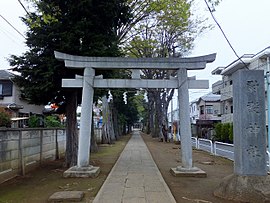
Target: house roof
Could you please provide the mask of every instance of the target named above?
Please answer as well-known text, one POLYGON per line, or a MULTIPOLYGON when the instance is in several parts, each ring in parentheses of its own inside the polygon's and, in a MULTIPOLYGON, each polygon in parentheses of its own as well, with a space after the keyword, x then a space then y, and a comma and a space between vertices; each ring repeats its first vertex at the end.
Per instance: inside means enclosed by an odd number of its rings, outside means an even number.
MULTIPOLYGON (((270 57, 270 46, 264 49, 256 54, 246 54, 241 57, 238 59, 234 61, 223 69, 220 74, 223 75, 230 75, 236 71, 243 68, 248 67, 250 63, 260 58, 260 59, 270 57)), ((217 72, 213 71, 212 74, 217 72)))
POLYGON ((221 96, 222 95, 212 94, 214 93, 210 93, 205 95, 199 98, 201 99, 201 100, 209 102, 215 102, 220 100, 221 96))
POLYGON ((14 76, 14 75, 8 71, 6 70, 0 70, 0 80, 6 80, 11 79, 9 78, 14 76))
POLYGON ((251 62, 251 60, 254 55, 245 55, 240 58, 242 59, 238 59, 234 61, 223 70, 220 74, 223 75, 229 75, 238 70, 244 68, 250 64, 251 62))

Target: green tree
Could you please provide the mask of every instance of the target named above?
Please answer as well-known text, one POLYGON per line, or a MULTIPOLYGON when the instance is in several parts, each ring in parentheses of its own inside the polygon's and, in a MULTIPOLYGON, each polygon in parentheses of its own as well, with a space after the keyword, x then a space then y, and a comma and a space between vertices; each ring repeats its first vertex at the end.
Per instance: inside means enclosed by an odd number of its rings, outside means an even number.
MULTIPOLYGON (((122 46, 126 55, 133 57, 181 57, 186 55, 189 53, 193 46, 194 39, 206 29, 209 27, 205 23, 203 18, 194 18, 191 7, 194 1, 180 0, 173 1, 167 0, 151 0, 146 1, 140 0, 130 0, 130 6, 134 16, 134 17, 129 25, 123 28, 120 33, 125 33, 122 37, 122 46)), ((167 125, 167 112, 170 100, 172 99, 174 93, 174 89, 163 88, 161 89, 148 89, 149 108, 149 125, 154 136, 158 136, 160 133, 160 125, 165 122, 167 125), (155 114, 155 118, 151 116, 155 114)), ((170 71, 162 70, 142 70, 144 78, 153 79, 168 79, 176 76, 176 72, 171 70, 170 71)))
POLYGON ((76 117, 77 97, 78 91, 73 89, 65 89, 61 88, 61 78, 74 78, 76 74, 83 74, 78 70, 69 70, 65 68, 63 63, 56 60, 53 54, 55 50, 75 55, 94 56, 119 56, 120 52, 118 47, 119 41, 117 34, 117 29, 124 24, 128 22, 128 8, 123 0, 114 0, 110 1, 104 0, 83 0, 79 1, 71 0, 29 0, 34 10, 21 19, 27 25, 26 40, 26 45, 30 49, 20 56, 11 56, 10 61, 10 65, 14 67, 13 70, 21 74, 15 78, 15 82, 22 88, 22 94, 29 99, 31 103, 40 104, 46 104, 51 101, 58 102, 62 102, 65 98, 67 121, 66 166, 76 165, 77 159, 78 134, 76 128, 76 117))

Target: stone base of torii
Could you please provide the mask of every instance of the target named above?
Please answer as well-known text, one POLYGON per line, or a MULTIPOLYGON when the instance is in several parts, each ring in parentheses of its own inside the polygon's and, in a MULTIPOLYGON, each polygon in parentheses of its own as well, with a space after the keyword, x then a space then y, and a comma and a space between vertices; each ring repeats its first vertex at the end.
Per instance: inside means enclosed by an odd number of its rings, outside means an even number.
POLYGON ((205 177, 206 173, 197 168, 193 167, 192 158, 192 151, 191 134, 189 110, 189 96, 188 89, 209 89, 209 84, 208 80, 196 80, 194 77, 190 78, 187 75, 187 70, 197 70, 204 69, 207 63, 211 63, 215 60, 216 54, 212 54, 204 56, 185 58, 137 58, 103 57, 91 57, 75 56, 57 52, 55 52, 55 57, 60 60, 64 61, 66 67, 84 69, 84 76, 73 79, 62 79, 62 86, 68 88, 83 88, 82 99, 82 106, 79 137, 78 156, 77 166, 72 167, 64 173, 65 177, 96 177, 100 171, 99 167, 89 166, 91 135, 91 124, 88 122, 92 120, 92 111, 94 88, 177 88, 178 90, 179 116, 182 127, 180 129, 181 139, 182 165, 171 170, 176 173, 193 174, 192 176, 196 173, 205 177), (154 69, 173 70, 177 71, 177 77, 168 79, 159 80, 141 79, 140 76, 140 69, 154 69), (132 79, 104 79, 99 76, 95 76, 95 69, 132 69, 132 79))

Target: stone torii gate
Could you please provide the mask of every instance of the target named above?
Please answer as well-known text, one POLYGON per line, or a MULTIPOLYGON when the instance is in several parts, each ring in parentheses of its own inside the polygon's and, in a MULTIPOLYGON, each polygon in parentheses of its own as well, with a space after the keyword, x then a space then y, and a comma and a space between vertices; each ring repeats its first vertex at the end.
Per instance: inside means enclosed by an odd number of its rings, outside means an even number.
POLYGON ((209 85, 208 80, 196 80, 194 77, 190 78, 187 75, 187 70, 197 70, 204 69, 207 63, 213 62, 216 58, 216 54, 212 54, 203 56, 186 58, 135 58, 113 57, 95 57, 75 56, 55 51, 55 56, 56 58, 65 62, 65 66, 69 68, 84 69, 84 76, 80 78, 62 80, 62 87, 76 88, 81 87, 83 88, 82 99, 82 106, 80 126, 79 139, 77 166, 72 167, 64 173, 64 177, 86 177, 97 176, 100 170, 99 167, 94 167, 89 165, 91 136, 91 128, 90 121, 92 121, 92 111, 94 88, 178 88, 179 111, 179 115, 181 126, 180 130, 181 138, 182 161, 182 165, 172 169, 174 175, 185 173, 193 173, 201 170, 192 166, 192 151, 191 134, 189 110, 189 96, 188 89, 208 89, 209 85), (154 69, 177 70, 177 78, 171 78, 167 80, 140 79, 140 69, 154 69), (132 69, 132 79, 104 79, 99 76, 95 76, 95 69, 132 69))

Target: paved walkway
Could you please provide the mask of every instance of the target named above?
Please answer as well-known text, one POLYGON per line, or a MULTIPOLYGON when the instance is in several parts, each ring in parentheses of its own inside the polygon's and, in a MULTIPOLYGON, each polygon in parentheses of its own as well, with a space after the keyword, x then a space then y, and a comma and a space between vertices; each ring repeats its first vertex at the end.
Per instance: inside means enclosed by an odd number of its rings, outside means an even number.
POLYGON ((160 173, 146 145, 140 135, 140 131, 134 131, 132 136, 106 180, 100 190, 93 202, 94 203, 176 203, 176 202, 163 178, 160 173))

